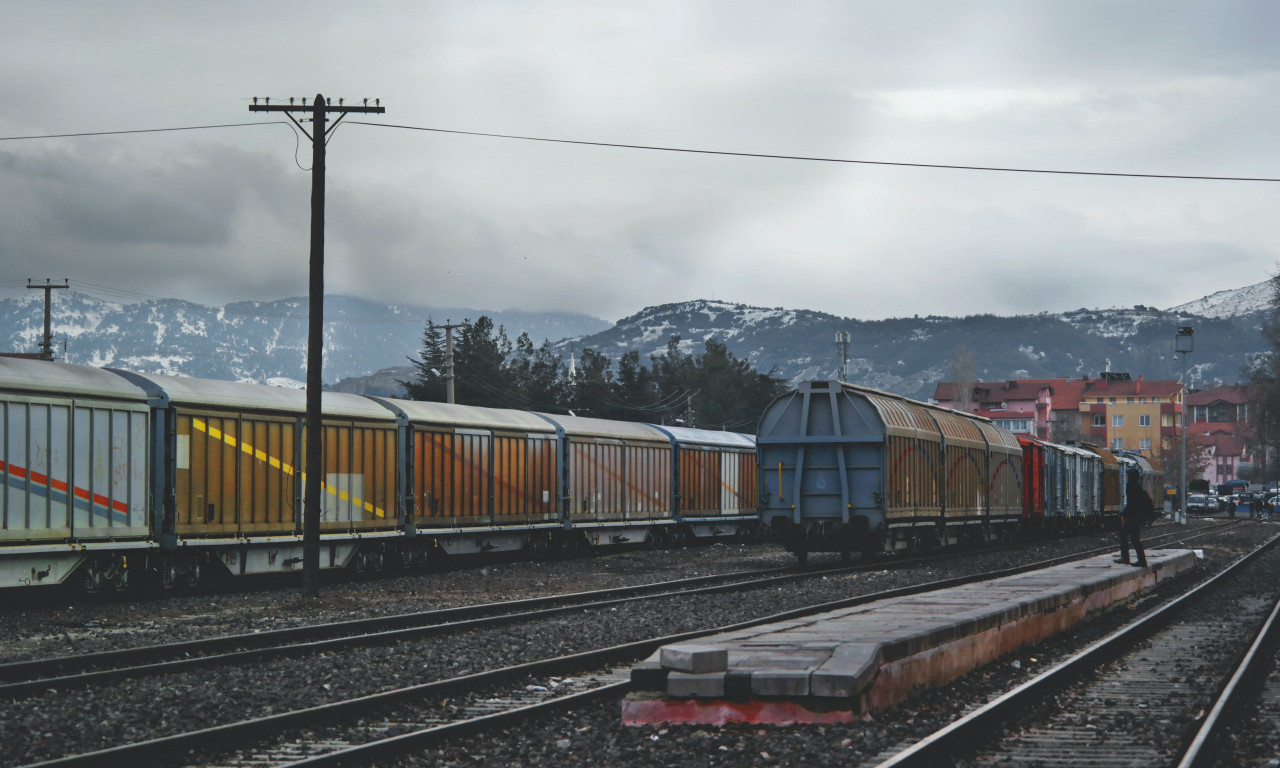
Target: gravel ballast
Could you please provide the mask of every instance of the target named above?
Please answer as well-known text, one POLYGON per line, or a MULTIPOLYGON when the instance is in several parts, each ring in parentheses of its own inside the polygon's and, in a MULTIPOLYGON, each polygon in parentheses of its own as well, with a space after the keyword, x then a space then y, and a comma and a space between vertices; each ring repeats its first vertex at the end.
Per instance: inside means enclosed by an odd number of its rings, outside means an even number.
MULTIPOLYGON (((0 715, 0 763, 22 764, 448 677, 644 638, 725 625, 794 608, 922 582, 1013 566, 1114 543, 1114 535, 1094 535, 1042 543, 1012 551, 970 553, 923 567, 815 577, 780 588, 639 603, 510 626, 308 657, 148 678, 82 692, 52 692, 9 703, 0 715)), ((772 546, 714 545, 683 550, 621 553, 549 563, 512 562, 450 572, 327 585, 319 598, 305 598, 295 588, 176 597, 169 600, 48 607, 4 616, 0 630, 5 661, 422 610, 790 564, 794 558, 772 546)), ((962 696, 926 692, 893 712, 857 727, 784 729, 672 727, 660 730, 621 727, 617 702, 581 708, 554 721, 509 730, 502 738, 466 743, 403 762, 407 765, 539 764, 708 765, 743 761, 801 765, 845 764, 858 755, 873 754, 919 722, 943 722, 963 709, 962 696)), ((1210 561, 1231 559, 1279 528, 1256 526, 1203 543, 1210 561)), ((1009 665, 1001 661, 956 682, 974 688, 1009 665)), ((1025 675, 1040 662, 1026 660, 1017 675, 1025 675)))

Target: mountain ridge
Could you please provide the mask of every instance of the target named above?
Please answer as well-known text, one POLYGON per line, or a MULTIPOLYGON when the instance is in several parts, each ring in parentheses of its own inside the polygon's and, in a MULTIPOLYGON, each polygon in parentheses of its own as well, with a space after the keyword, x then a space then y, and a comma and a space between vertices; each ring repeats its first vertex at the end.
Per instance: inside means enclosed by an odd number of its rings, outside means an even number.
MULTIPOLYGON (((937 381, 951 378, 950 360, 961 345, 973 354, 977 380, 1095 375, 1102 370, 1127 370, 1151 379, 1179 378, 1184 360, 1173 351, 1176 327, 1189 323, 1196 329, 1196 349, 1186 361, 1193 386, 1240 381, 1240 368, 1263 347, 1259 329, 1270 299, 1269 280, 1165 309, 1143 306, 1010 316, 982 314, 963 317, 919 316, 864 321, 813 310, 763 307, 718 300, 696 300, 651 306, 613 323, 577 313, 546 313, 389 305, 341 295, 326 296, 325 385, 338 390, 395 396, 414 371, 407 361, 417 353, 428 316, 439 322, 488 315, 513 338, 527 330, 536 344, 546 338, 565 361, 589 347, 615 360, 628 350, 638 350, 642 361, 665 352, 672 336, 680 336, 680 352, 699 354, 708 338, 722 342, 736 356, 790 381, 831 376, 842 366, 834 340, 836 332, 849 332, 848 381, 920 399, 930 398, 937 381)), ((52 314, 57 356, 65 361, 159 373, 300 386, 305 378, 307 299, 293 298, 210 307, 171 298, 132 302, 99 298, 72 290, 56 297, 52 314)), ((14 351, 34 351, 42 332, 38 295, 0 301, 0 311, 14 351)))

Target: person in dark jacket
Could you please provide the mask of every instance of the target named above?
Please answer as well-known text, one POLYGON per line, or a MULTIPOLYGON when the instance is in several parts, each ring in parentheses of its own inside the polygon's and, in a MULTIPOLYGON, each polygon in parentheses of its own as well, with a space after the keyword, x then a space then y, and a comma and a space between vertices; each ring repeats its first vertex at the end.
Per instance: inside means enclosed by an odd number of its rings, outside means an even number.
POLYGON ((1121 514, 1120 543, 1120 556, 1115 562, 1130 564, 1129 550, 1131 542, 1136 555, 1136 567, 1144 567, 1148 565, 1140 539, 1140 531, 1142 526, 1154 519, 1154 505, 1145 489, 1141 485, 1139 473, 1131 470, 1128 474, 1126 493, 1126 504, 1121 514))

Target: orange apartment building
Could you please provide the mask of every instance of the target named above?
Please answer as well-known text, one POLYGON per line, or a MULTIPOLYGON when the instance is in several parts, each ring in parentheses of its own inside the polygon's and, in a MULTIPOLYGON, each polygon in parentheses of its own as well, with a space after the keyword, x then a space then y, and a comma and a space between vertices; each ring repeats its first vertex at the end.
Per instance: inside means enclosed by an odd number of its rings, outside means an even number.
MULTIPOLYGON (((1097 378, 1021 379, 995 383, 978 382, 971 385, 969 411, 992 419, 999 425, 1011 431, 1057 442, 1083 440, 1110 448, 1138 451, 1158 458, 1168 441, 1179 440, 1184 406, 1184 389, 1179 381, 1134 379, 1130 374, 1107 371, 1097 378)), ((943 407, 958 408, 960 400, 955 382, 939 382, 934 399, 943 407)))

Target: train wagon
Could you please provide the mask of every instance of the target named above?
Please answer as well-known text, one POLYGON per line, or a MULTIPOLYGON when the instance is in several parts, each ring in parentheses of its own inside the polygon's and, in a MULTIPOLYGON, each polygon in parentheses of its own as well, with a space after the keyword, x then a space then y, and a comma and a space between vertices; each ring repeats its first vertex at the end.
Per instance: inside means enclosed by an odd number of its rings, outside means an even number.
POLYGON ((1030 532, 1041 532, 1047 529, 1046 514, 1049 504, 1048 452, 1052 444, 1028 435, 1018 435, 1017 439, 1022 449, 1023 476, 1022 493, 1022 505, 1023 527, 1030 532))
POLYGON ((558 501, 563 519, 575 532, 574 537, 563 540, 566 547, 614 545, 619 544, 660 543, 670 536, 675 519, 672 494, 674 449, 668 436, 652 426, 640 423, 620 422, 568 415, 538 414, 555 428, 560 443, 558 501))
POLYGON ((674 496, 672 504, 680 524, 678 535, 702 539, 734 536, 742 533, 756 521, 758 503, 755 441, 751 436, 737 433, 670 426, 653 426, 668 436, 673 447, 674 496))
POLYGON ((0 358, 0 476, 4 481, 4 493, 0 497, 0 587, 59 585, 76 572, 85 590, 92 593, 109 584, 119 591, 128 587, 129 558, 144 560, 157 550, 149 535, 151 527, 149 444, 152 438, 147 392, 107 371, 91 367, 56 365, 37 360, 0 358))
POLYGON ((443 403, 372 398, 400 416, 404 431, 404 453, 408 460, 401 489, 406 537, 406 564, 422 565, 436 551, 453 554, 513 551, 527 547, 534 556, 544 554, 564 533, 557 493, 559 459, 556 428, 545 419, 528 412, 443 403))
POLYGON ((1022 454, 1016 438, 983 418, 832 380, 807 382, 775 399, 765 410, 756 433, 762 524, 779 533, 785 545, 803 561, 809 551, 870 552, 1002 537, 1022 522, 1022 454))
POLYGON ((1081 443, 1081 447, 1092 452, 1098 456, 1100 467, 1099 496, 1096 507, 1102 519, 1102 524, 1108 527, 1118 525, 1118 518, 1123 505, 1123 493, 1124 479, 1120 462, 1112 451, 1104 447, 1089 443, 1081 443))
POLYGON ((1079 529, 1095 517, 1099 490, 1101 463, 1095 453, 1076 446, 1049 444, 1046 454, 1049 462, 1049 505, 1046 513, 1051 529, 1059 531, 1079 529))
MULTIPOLYGON (((299 571, 302 563, 303 502, 306 482, 305 391, 245 383, 118 372, 120 376, 147 390, 152 397, 153 421, 163 427, 163 450, 156 453, 167 486, 156 493, 164 501, 164 524, 157 533, 175 536, 177 544, 159 570, 163 581, 196 582, 205 568, 221 566, 233 576, 299 571)), ((323 393, 321 505, 321 568, 379 568, 389 547, 377 541, 398 536, 396 415, 365 397, 341 393, 323 393)))
MULTIPOLYGON (((135 574, 156 574, 165 587, 195 584, 210 572, 238 576, 301 570, 307 458, 305 391, 252 384, 152 375, 35 360, 0 358, 0 474, 6 482, 0 501, 0 588, 50 585, 78 579, 90 593, 108 585, 125 590, 135 574)), ((526 550, 535 555, 554 548, 566 554, 591 546, 675 542, 698 536, 732 535, 755 519, 756 481, 754 443, 748 435, 324 392, 322 399, 320 502, 321 567, 366 570, 424 564, 432 554, 526 550)))

